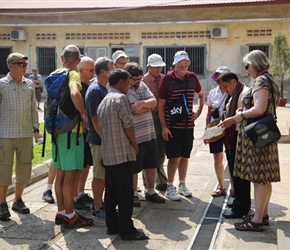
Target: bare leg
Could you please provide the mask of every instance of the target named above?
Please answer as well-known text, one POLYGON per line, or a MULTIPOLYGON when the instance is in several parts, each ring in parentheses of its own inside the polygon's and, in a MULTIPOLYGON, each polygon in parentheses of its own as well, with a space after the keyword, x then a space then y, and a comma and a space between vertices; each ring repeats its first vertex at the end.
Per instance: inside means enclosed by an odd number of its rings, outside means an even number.
POLYGON ((265 216, 269 214, 269 205, 271 197, 272 191, 272 182, 271 184, 270 182, 266 184, 267 190, 267 196, 265 208, 263 216, 265 216))
POLYGON ((138 179, 138 174, 133 174, 133 188, 134 192, 137 191, 138 179))
POLYGON ((15 192, 15 200, 16 200, 22 197, 22 196, 25 186, 24 184, 16 183, 15 192))
POLYGON ((254 190, 255 208, 255 214, 252 220, 253 222, 258 223, 262 223, 263 221, 264 212, 266 207, 266 205, 268 198, 268 189, 267 185, 254 183, 254 190))
POLYGON ((179 165, 179 164, 181 157, 178 157, 174 158, 170 158, 168 161, 167 171, 168 173, 168 182, 172 182, 173 183, 176 171, 179 165))
POLYGON ((85 188, 85 186, 89 172, 90 168, 89 166, 87 167, 85 167, 81 172, 77 187, 77 191, 78 193, 83 192, 84 192, 85 188))
POLYGON ((57 173, 55 183, 55 192, 57 201, 58 211, 62 211, 65 210, 65 205, 64 201, 63 190, 62 190, 65 174, 63 170, 59 169, 57 169, 57 173))
POLYGON ((7 194, 8 186, 0 186, 0 203, 5 203, 6 202, 6 198, 7 194))
POLYGON ((218 152, 220 153, 215 153, 213 154, 214 158, 214 165, 217 178, 219 185, 219 187, 223 189, 225 188, 224 181, 224 176, 223 159, 223 152, 218 152))
POLYGON ((178 165, 179 179, 180 180, 185 180, 186 178, 188 166, 188 158, 181 157, 178 165))
POLYGON ((94 200, 94 206, 95 210, 96 210, 100 209, 103 205, 102 201, 103 195, 105 185, 105 181, 106 180, 102 179, 93 178, 92 183, 92 189, 94 200))
POLYGON ((79 170, 69 170, 67 171, 63 171, 65 172, 63 182, 62 190, 65 206, 65 212, 66 214, 70 214, 74 211, 73 207, 74 189, 77 176, 79 172, 79 170))
POLYGON ((47 184, 53 185, 51 184, 53 184, 57 173, 57 169, 53 167, 52 163, 51 162, 48 170, 48 177, 47 184))
POLYGON ((149 188, 154 188, 155 181, 156 177, 157 169, 155 168, 148 168, 144 170, 146 182, 146 187, 149 188))

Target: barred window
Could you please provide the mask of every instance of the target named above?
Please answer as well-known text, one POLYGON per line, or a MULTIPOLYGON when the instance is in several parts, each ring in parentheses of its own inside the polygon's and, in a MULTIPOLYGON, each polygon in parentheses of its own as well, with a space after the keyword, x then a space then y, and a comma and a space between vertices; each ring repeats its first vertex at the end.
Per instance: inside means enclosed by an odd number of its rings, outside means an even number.
POLYGON ((37 62, 39 73, 43 75, 48 75, 56 69, 56 50, 55 48, 41 47, 37 47, 37 62))
POLYGON ((10 53, 12 53, 12 47, 0 47, 0 74, 1 76, 5 76, 9 71, 9 69, 6 63, 7 58, 10 53))
MULTIPOLYGON (((163 73, 166 74, 166 73, 172 65, 174 59, 174 55, 177 51, 184 50, 188 53, 191 62, 189 66, 189 71, 193 72, 200 77, 206 76, 205 75, 205 46, 198 46, 178 47, 174 47, 170 46, 172 47, 145 47, 145 55, 144 60, 147 60, 148 56, 154 53, 161 55, 166 65, 163 69, 163 73)), ((147 62, 145 62, 145 65, 147 65, 147 62)))
POLYGON ((269 59, 270 57, 270 45, 249 45, 249 52, 253 50, 260 50, 264 52, 267 56, 269 59))

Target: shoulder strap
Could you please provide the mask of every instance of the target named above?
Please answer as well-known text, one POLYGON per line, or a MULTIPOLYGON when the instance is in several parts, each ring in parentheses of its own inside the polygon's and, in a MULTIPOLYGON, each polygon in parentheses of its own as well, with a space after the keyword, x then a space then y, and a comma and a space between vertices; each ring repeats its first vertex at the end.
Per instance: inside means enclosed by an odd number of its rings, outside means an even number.
POLYGON ((276 107, 274 99, 273 83, 273 82, 268 75, 262 75, 265 76, 269 83, 272 95, 272 101, 274 109, 274 116, 276 121, 277 121, 276 108, 276 107))

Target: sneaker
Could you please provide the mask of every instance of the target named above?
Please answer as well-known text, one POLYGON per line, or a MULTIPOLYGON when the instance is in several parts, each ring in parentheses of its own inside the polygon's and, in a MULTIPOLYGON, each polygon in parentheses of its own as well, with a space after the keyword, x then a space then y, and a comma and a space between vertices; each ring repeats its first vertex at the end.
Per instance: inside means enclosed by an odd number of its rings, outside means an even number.
POLYGON ((10 214, 9 209, 8 211, 8 206, 6 202, 2 202, 4 203, 0 203, 0 220, 8 220, 11 215, 10 214))
POLYGON ((90 205, 94 204, 94 199, 87 193, 83 193, 85 194, 80 195, 78 199, 80 202, 86 205, 90 205))
POLYGON ((95 210, 93 207, 92 212, 92 217, 100 220, 104 221, 106 217, 105 212, 103 207, 102 206, 99 210, 95 210))
POLYGON ((28 214, 30 213, 30 209, 27 207, 26 206, 23 201, 22 198, 17 199, 19 200, 14 201, 13 205, 12 206, 12 210, 16 211, 23 214, 28 214))
POLYGON ((166 197, 173 201, 177 201, 181 200, 181 196, 177 193, 175 188, 174 187, 170 187, 166 189, 165 195, 166 197))
POLYGON ((138 196, 134 196, 133 207, 141 207, 141 203, 138 196))
POLYGON ((73 202, 73 206, 75 210, 83 211, 85 210, 87 211, 91 209, 91 206, 85 204, 78 199, 79 200, 77 200, 73 202))
POLYGON ((41 111, 42 109, 39 107, 36 108, 41 111))
POLYGON ((186 197, 190 197, 192 196, 192 192, 184 185, 186 184, 180 184, 178 188, 178 193, 181 194, 186 197))
POLYGON ((52 190, 48 190, 43 192, 42 200, 43 200, 48 203, 53 204, 55 201, 53 196, 52 195, 52 190))
POLYGON ((94 222, 93 223, 93 219, 82 217, 84 216, 80 216, 77 212, 74 217, 71 219, 66 218, 68 217, 64 217, 63 226, 66 228, 84 227, 88 226, 92 226, 94 222))
POLYGON ((55 224, 58 225, 62 225, 64 222, 65 216, 60 214, 56 214, 55 219, 55 224))

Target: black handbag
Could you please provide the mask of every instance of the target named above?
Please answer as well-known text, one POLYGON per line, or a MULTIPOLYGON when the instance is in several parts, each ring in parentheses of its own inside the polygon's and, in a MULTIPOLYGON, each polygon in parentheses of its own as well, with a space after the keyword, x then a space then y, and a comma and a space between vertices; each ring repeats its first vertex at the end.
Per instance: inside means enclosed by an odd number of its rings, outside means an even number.
POLYGON ((272 101, 274 109, 274 116, 270 113, 264 115, 264 116, 253 119, 250 120, 251 123, 244 127, 245 131, 245 132, 252 142, 256 148, 263 148, 272 143, 276 142, 280 139, 281 135, 281 134, 277 125, 277 121, 276 110, 275 106, 273 89, 271 80, 266 76, 269 81, 271 87, 272 97, 272 101))

